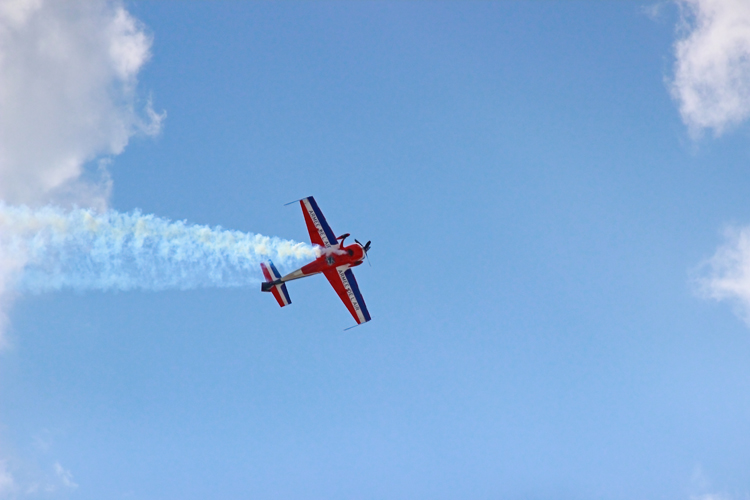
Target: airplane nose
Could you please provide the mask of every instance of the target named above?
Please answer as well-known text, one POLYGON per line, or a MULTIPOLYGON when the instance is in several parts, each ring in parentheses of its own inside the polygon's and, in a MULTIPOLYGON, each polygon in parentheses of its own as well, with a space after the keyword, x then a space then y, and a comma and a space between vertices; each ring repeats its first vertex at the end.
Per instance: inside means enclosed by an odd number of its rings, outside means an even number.
POLYGON ((365 257, 370 265, 371 265, 369 261, 368 253, 371 243, 372 242, 368 240, 366 244, 362 245, 359 241, 355 239, 355 242, 361 246, 364 253, 364 259, 365 257))

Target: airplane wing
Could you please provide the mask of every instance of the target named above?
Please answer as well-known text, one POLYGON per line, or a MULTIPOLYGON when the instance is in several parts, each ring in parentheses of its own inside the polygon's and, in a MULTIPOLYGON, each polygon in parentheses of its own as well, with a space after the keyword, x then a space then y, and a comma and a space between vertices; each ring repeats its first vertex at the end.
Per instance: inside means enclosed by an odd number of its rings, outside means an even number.
POLYGON ((359 290, 358 285, 351 269, 345 269, 342 267, 324 272, 324 274, 358 324, 365 323, 371 319, 365 303, 359 290))
POLYGON ((312 196, 300 200, 300 202, 312 243, 320 246, 324 248, 328 248, 337 243, 336 237, 331 229, 313 197, 312 196))

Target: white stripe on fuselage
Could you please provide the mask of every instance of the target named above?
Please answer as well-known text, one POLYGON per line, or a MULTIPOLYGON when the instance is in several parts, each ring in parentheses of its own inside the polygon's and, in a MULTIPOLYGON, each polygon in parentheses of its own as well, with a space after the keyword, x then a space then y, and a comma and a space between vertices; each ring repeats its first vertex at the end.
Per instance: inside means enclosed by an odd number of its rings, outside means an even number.
MULTIPOLYGON (((311 276, 312 274, 304 274, 301 269, 298 269, 288 274, 282 278, 280 279, 284 282, 302 278, 307 276, 311 276)), ((313 273, 313 274, 317 274, 318 273, 313 273)))
POLYGON ((308 199, 304 199, 302 200, 309 215, 323 242, 326 248, 330 247, 331 243, 328 239, 326 234, 319 220, 317 215, 311 205, 308 199))
POLYGON ((337 271, 346 291, 349 298, 356 312, 359 319, 360 319, 360 323, 365 322, 365 318, 362 312, 355 295, 349 283, 345 273, 349 268, 351 266, 342 266, 338 268, 337 267, 337 271))

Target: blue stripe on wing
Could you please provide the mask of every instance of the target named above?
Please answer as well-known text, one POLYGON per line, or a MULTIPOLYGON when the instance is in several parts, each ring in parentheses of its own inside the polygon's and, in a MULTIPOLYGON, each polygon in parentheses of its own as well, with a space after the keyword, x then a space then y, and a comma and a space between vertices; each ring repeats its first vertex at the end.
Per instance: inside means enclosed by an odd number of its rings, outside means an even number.
POLYGON ((275 279, 280 279, 281 277, 280 273, 279 272, 273 263, 269 260, 268 262, 273 273, 275 279))
POLYGON ((311 196, 306 199, 309 201, 311 207, 315 213, 321 226, 323 229, 331 245, 335 245, 337 240, 320 209, 315 201, 314 197, 311 196))
POLYGON ((280 287, 286 300, 287 304, 291 304, 291 300, 287 290, 286 284, 282 284, 280 287))
POLYGON ((351 289, 354 294, 366 322, 371 320, 370 316, 363 298, 360 292, 357 282, 351 269, 349 269, 344 273, 349 283, 351 289))

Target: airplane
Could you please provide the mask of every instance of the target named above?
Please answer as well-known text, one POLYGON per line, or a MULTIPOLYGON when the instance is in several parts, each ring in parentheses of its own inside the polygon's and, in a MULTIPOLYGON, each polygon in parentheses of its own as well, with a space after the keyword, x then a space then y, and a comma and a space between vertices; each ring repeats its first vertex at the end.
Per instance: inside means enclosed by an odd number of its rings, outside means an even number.
POLYGON ((310 197, 299 200, 312 244, 319 246, 322 250, 321 255, 312 262, 282 277, 272 262, 261 263, 261 269, 267 281, 261 284, 261 292, 271 292, 281 307, 291 304, 286 282, 322 273, 328 280, 358 324, 362 324, 371 320, 370 316, 351 268, 362 264, 370 247, 370 241, 363 245, 355 239, 355 243, 344 247, 344 240, 351 235, 347 233, 336 237, 324 217, 314 198, 310 197))

